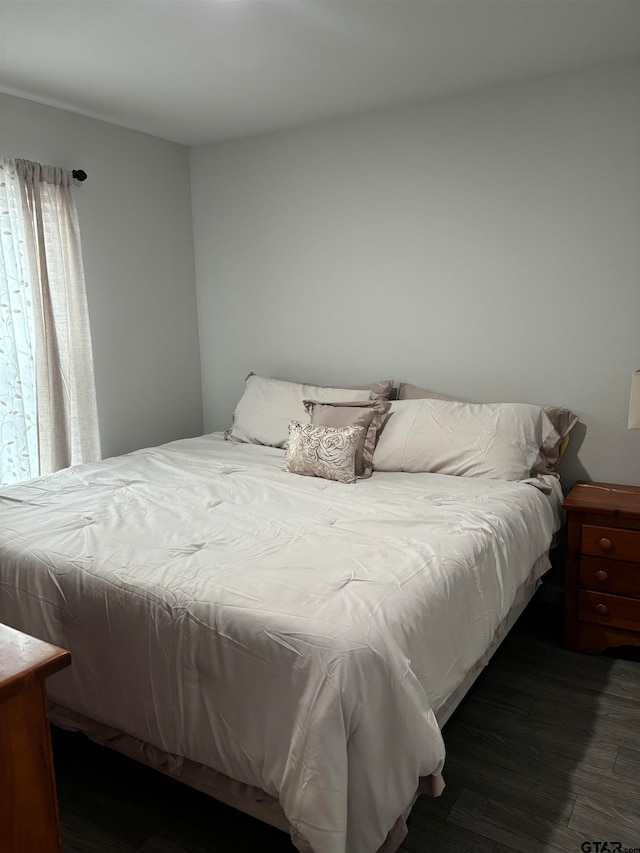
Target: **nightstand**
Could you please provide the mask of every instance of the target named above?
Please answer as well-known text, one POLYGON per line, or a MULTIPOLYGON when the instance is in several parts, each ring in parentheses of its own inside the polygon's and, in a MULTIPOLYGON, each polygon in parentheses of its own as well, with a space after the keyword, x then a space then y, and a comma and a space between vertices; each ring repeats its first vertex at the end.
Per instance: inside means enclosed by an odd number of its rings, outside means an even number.
POLYGON ((595 653, 610 647, 626 644, 640 646, 640 487, 603 483, 579 483, 574 486, 563 505, 567 515, 567 557, 565 589, 565 621, 564 648, 584 652, 595 653))
POLYGON ((0 849, 5 853, 58 853, 61 849, 56 793, 44 679, 70 664, 70 653, 0 623, 0 849))

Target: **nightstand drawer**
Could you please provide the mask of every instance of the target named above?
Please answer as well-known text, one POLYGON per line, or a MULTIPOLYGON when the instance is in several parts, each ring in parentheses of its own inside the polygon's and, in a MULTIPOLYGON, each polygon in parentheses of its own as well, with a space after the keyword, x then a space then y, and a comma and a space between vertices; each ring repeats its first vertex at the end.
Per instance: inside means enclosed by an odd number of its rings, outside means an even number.
POLYGON ((579 620, 597 623, 614 627, 637 631, 640 624, 640 600, 628 598, 585 590, 581 590, 579 596, 579 611, 578 616, 579 620))
POLYGON ((640 562, 640 530, 629 530, 625 529, 590 525, 583 525, 581 550, 583 554, 604 557, 614 560, 620 560, 632 562, 640 562))
POLYGON ((582 557, 580 561, 580 587, 616 595, 632 596, 640 599, 640 563, 625 562, 620 560, 610 560, 593 557, 582 557))

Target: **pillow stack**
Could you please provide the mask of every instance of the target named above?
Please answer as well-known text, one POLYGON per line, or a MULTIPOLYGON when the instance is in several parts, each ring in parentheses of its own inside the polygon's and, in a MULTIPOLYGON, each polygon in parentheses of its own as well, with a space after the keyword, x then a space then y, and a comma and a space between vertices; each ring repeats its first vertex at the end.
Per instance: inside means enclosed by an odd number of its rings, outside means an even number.
POLYGON ((285 459, 285 471, 345 482, 371 476, 375 445, 390 405, 387 398, 393 387, 393 380, 346 388, 335 388, 275 380, 249 374, 242 397, 235 409, 232 428, 224 434, 226 438, 242 442, 287 448, 285 459))
POLYGON ((285 471, 344 482, 370 477, 373 470, 391 472, 427 472, 459 476, 519 481, 537 479, 536 484, 542 485, 539 475, 553 473, 568 441, 568 434, 579 418, 567 409, 520 403, 466 403, 405 383, 399 384, 398 399, 390 403, 393 380, 346 388, 326 387, 264 378, 251 373, 247 378, 244 392, 235 410, 232 428, 224 436, 235 441, 285 448, 285 471))
POLYGON ((374 455, 374 469, 382 471, 428 472, 468 477, 481 477, 506 480, 521 480, 529 478, 540 452, 540 448, 554 429, 541 407, 527 404, 471 404, 435 399, 416 399, 392 402, 389 421, 382 434, 374 455))
MULTIPOLYGON (((568 444, 570 432, 578 421, 578 416, 567 408, 550 406, 535 406, 541 410, 551 423, 552 429, 546 430, 544 439, 539 449, 539 454, 531 470, 531 476, 537 476, 543 474, 553 474, 568 444)), ((397 400, 407 400, 427 399, 460 402, 450 397, 406 383, 399 383, 397 400)))

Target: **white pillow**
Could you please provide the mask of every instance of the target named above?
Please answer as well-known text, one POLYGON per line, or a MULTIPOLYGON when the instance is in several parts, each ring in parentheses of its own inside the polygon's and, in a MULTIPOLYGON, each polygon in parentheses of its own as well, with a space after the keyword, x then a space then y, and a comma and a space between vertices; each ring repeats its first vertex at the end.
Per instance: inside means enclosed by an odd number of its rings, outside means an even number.
POLYGON ((288 439, 289 423, 294 420, 304 424, 310 423, 311 417, 305 409, 303 400, 310 399, 322 402, 341 402, 371 400, 371 391, 367 389, 360 390, 329 388, 266 378, 250 374, 246 381, 244 392, 234 412, 233 426, 226 436, 241 442, 259 444, 277 447, 284 447, 288 439))
POLYGON ((392 401, 388 422, 381 433, 374 455, 373 468, 380 471, 430 472, 469 477, 482 477, 507 480, 521 480, 529 478, 545 439, 553 430, 553 426, 541 407, 528 404, 474 404, 435 399, 392 401))

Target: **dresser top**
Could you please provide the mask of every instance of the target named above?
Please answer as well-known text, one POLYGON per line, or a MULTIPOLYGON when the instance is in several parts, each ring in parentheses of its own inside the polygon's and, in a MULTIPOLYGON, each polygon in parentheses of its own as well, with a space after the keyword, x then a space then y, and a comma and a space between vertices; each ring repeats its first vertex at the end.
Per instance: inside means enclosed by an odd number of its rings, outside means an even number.
POLYGON ((70 653, 58 647, 30 636, 0 623, 0 702, 26 689, 35 681, 40 681, 70 664, 70 653))
POLYGON ((568 511, 591 512, 606 515, 608 514, 640 519, 640 486, 625 485, 599 482, 589 483, 579 481, 571 490, 564 502, 563 508, 568 511))

